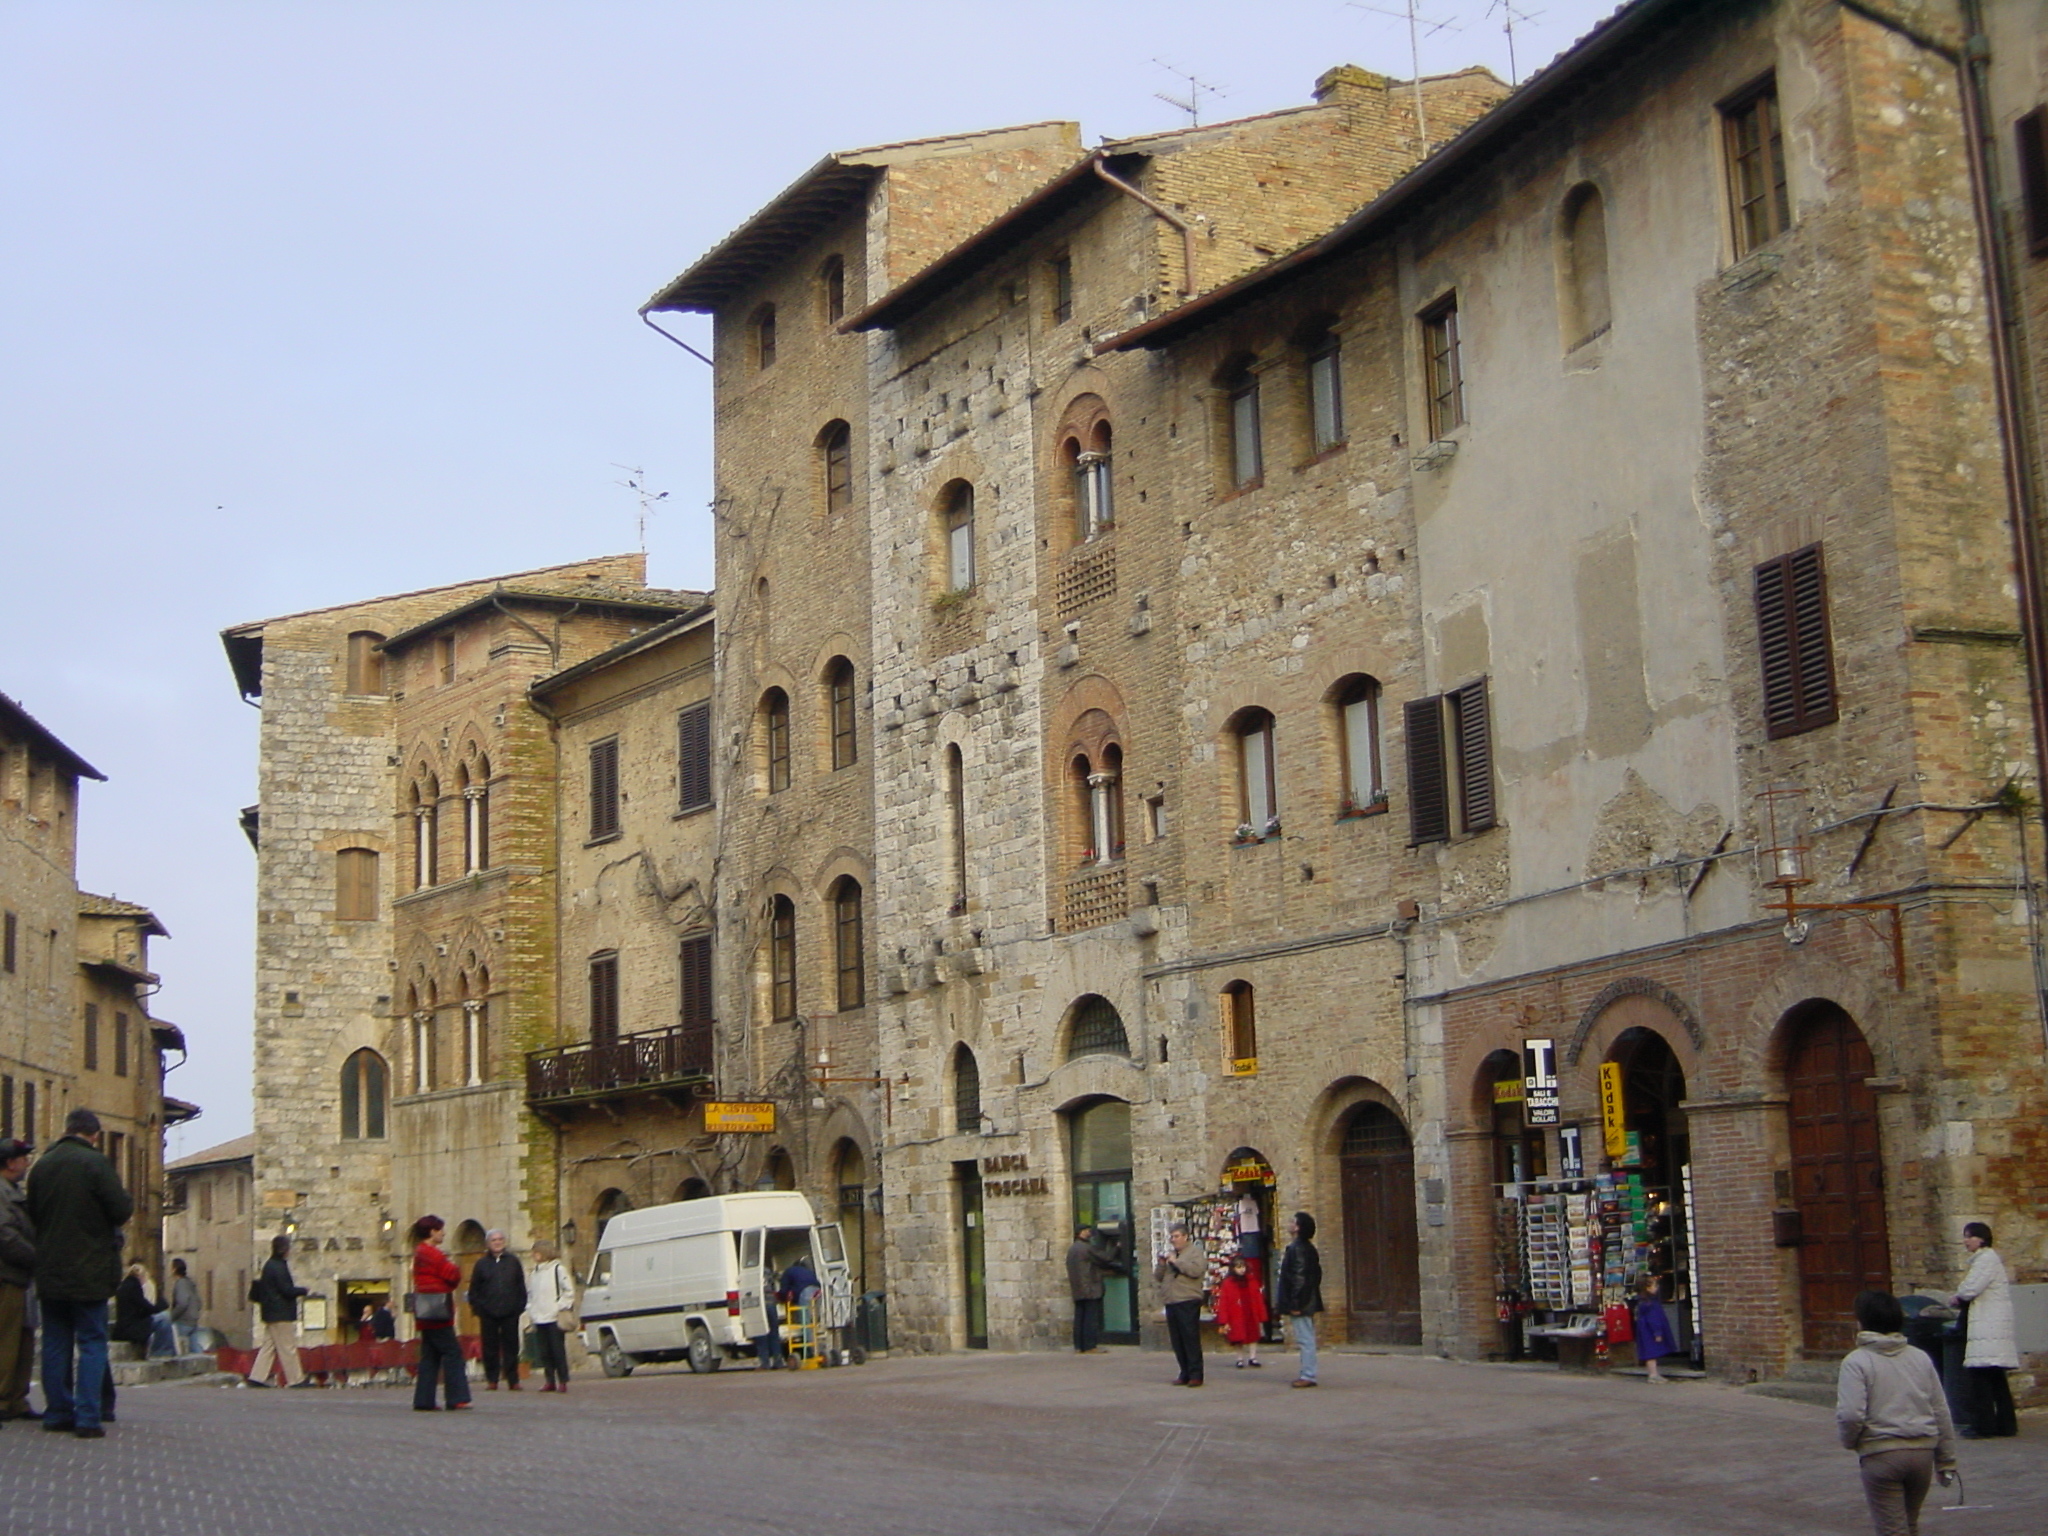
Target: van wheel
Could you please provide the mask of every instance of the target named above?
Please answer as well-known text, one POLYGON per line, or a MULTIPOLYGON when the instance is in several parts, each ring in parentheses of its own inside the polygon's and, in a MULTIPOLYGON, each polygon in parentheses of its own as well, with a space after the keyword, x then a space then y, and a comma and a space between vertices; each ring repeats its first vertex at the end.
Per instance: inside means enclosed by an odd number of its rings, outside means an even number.
POLYGON ((713 1344, 706 1329, 700 1325, 694 1325, 690 1328, 687 1356, 688 1365, 693 1373, 706 1374, 717 1371, 723 1362, 722 1352, 713 1344))
POLYGON ((630 1375, 636 1364, 633 1358, 624 1352, 613 1335, 606 1334, 600 1352, 600 1362, 605 1375, 610 1378, 622 1378, 630 1375))

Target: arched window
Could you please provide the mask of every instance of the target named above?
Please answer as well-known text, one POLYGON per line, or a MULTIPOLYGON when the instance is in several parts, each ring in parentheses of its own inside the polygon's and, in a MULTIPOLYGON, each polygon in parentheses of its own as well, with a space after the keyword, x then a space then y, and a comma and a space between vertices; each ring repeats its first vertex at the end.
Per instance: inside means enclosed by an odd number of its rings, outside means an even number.
POLYGON ((853 765, 858 760, 858 742, 856 700, 856 675, 853 665, 844 657, 833 658, 826 670, 826 688, 830 737, 830 759, 834 771, 853 765))
POLYGON ((1244 711, 1234 723, 1239 773, 1240 837, 1266 837, 1278 831, 1280 810, 1277 795, 1274 716, 1261 708, 1244 711))
POLYGON ((973 1052, 964 1042, 955 1047, 954 1061, 955 1129, 961 1134, 979 1134, 983 1117, 979 1068, 973 1052))
POLYGON ((438 1083, 437 1017, 438 1007, 437 992, 433 983, 429 980, 423 997, 416 988, 409 989, 409 1016, 412 1027, 415 1092, 430 1092, 438 1083))
POLYGON ((770 1189, 785 1191, 797 1189, 797 1183, 792 1157, 785 1147, 776 1147, 769 1153, 764 1171, 764 1177, 770 1189))
POLYGON ((1130 1053, 1129 1041, 1122 1019, 1113 1004, 1099 995, 1087 995, 1076 1004, 1070 1028, 1066 1059, 1071 1060, 1090 1055, 1107 1054, 1129 1057, 1130 1053))
POLYGON ((362 848, 344 848, 336 853, 336 918, 340 921, 370 921, 377 919, 379 902, 378 865, 380 856, 373 850, 362 848))
POLYGON ((386 1135, 386 1105, 388 1093, 388 1069, 384 1058, 374 1050, 364 1048, 352 1053, 343 1064, 340 1083, 341 1135, 344 1140, 381 1139, 386 1135))
POLYGON ((1237 979, 1222 989, 1221 1002, 1231 1072, 1235 1074, 1256 1073, 1258 1052, 1254 990, 1250 983, 1237 979))
POLYGON ((1313 451, 1320 454, 1342 445, 1346 441, 1341 384, 1341 345, 1338 335, 1325 323, 1304 337, 1303 348, 1310 438, 1313 451))
POLYGON ((1077 537, 1083 541, 1097 538, 1114 524, 1112 429, 1107 421, 1094 424, 1085 447, 1079 440, 1071 440, 1069 450, 1072 456, 1077 537))
POLYGON ((1126 850, 1122 801, 1122 754, 1120 746, 1110 743, 1102 746, 1092 760, 1087 754, 1078 755, 1071 764, 1086 843, 1082 860, 1103 866, 1120 860, 1126 850))
POLYGON ((385 693, 383 653, 380 648, 385 637, 374 632, 360 631, 351 633, 347 638, 346 675, 346 691, 353 695, 380 695, 385 693))
POLYGON ((942 517, 946 562, 947 591, 964 592, 974 588, 977 580, 975 553, 975 493, 972 485, 965 481, 954 481, 944 492, 942 517))
POLYGON ((1259 380, 1250 359, 1241 359, 1223 372, 1217 385, 1224 403, 1223 433, 1225 485, 1232 490, 1248 489, 1262 482, 1263 459, 1259 380))
POLYGON ((854 496, 850 427, 844 420, 835 420, 824 428, 817 441, 825 510, 829 515, 844 512, 852 508, 854 496))
POLYGON ((865 1005, 864 937, 863 930, 863 895, 861 885, 851 877, 843 877, 833 886, 834 947, 837 1007, 842 1013, 865 1005))
POLYGON ((771 688, 764 694, 761 707, 761 723, 765 756, 767 786, 769 793, 777 793, 787 789, 791 781, 791 751, 790 708, 787 694, 781 688, 771 688))
POLYGON ((431 773, 415 780, 411 793, 410 813, 414 823, 414 889, 423 889, 438 883, 438 849, 437 826, 439 788, 437 779, 431 773))
POLYGON ((776 360, 777 346, 777 322, 776 309, 773 304, 763 304, 753 314, 751 325, 756 364, 762 370, 773 365, 776 360))
POLYGON ((961 749, 957 744, 948 744, 945 754, 946 835, 951 909, 956 914, 965 910, 967 898, 967 842, 964 785, 964 761, 961 749))
POLYGON ((1341 809, 1347 812, 1367 809, 1385 799, 1379 743, 1380 684, 1370 676, 1356 675, 1342 681, 1330 697, 1336 713, 1337 734, 1343 777, 1341 809))
POLYGON ((1608 276, 1608 248, 1602 195, 1592 183, 1581 183, 1566 194, 1560 221, 1564 338, 1566 349, 1575 347, 1609 329, 1611 318, 1608 276))
POLYGON ((796 917, 794 904, 788 896, 778 895, 772 899, 769 929, 769 964, 771 988, 771 1017, 778 1021, 793 1021, 797 1016, 797 962, 796 917))
POLYGON ((820 295, 825 321, 830 326, 844 319, 846 306, 845 264, 842 258, 836 254, 827 258, 820 268, 819 277, 820 295))
POLYGON ((490 766, 487 758, 479 754, 463 765, 461 778, 464 818, 464 873, 474 873, 489 867, 489 790, 490 766))
POLYGON ((488 1076, 489 1024, 488 1007, 489 973, 480 967, 474 977, 464 976, 463 981, 463 1011, 465 1083, 470 1086, 480 1086, 488 1076))

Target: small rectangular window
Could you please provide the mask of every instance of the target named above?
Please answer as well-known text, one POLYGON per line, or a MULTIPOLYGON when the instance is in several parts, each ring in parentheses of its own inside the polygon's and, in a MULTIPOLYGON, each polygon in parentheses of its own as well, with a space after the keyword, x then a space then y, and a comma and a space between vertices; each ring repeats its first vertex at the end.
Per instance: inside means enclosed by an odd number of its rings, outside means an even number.
POLYGON ((96 1004, 86 1003, 83 1010, 83 1065, 85 1070, 97 1070, 99 1061, 99 1010, 96 1004))
POLYGON ((336 855, 336 920, 341 921, 371 921, 377 917, 378 897, 378 854, 373 850, 358 848, 340 849, 336 855))
POLYGON ((12 1137, 15 1133, 15 1079, 10 1075, 0 1075, 0 1137, 12 1137))
POLYGON ((1307 378, 1313 450, 1321 454, 1341 445, 1345 440, 1341 393, 1340 346, 1336 336, 1327 334, 1311 348, 1307 358, 1307 378))
POLYGON ((1229 416, 1232 484, 1241 489, 1260 483, 1263 473, 1259 385, 1254 377, 1238 385, 1229 395, 1229 416))
POLYGON ((115 1011, 114 1016, 114 1073, 118 1076, 127 1076, 129 1072, 129 1017, 125 1012, 115 1011))
POLYGON ((1454 293, 1433 306, 1420 317, 1430 438, 1437 441, 1466 422, 1457 299, 1454 293))
POLYGON ((1763 683, 1763 707, 1768 736, 1772 739, 1792 736, 1834 722, 1838 715, 1822 545, 1815 544, 1757 566, 1753 577, 1763 683))
POLYGON ((679 809, 687 811, 701 808, 712 804, 711 767, 711 707, 708 701, 683 709, 678 716, 678 765, 677 776, 679 809))
POLYGON ((615 951, 593 956, 589 963, 588 978, 589 1033, 592 1043, 610 1043, 617 1040, 619 1033, 618 957, 615 951))
POLYGON ((18 918, 16 913, 9 911, 4 914, 4 919, 0 919, 0 968, 9 974, 16 973, 18 950, 18 918))
POLYGON ((709 932, 686 936, 680 941, 679 964, 679 1024, 686 1029, 705 1029, 715 1021, 716 1013, 712 965, 712 936, 709 932))
POLYGON ((36 1142, 40 1139, 38 1134, 37 1099, 37 1085, 32 1081, 25 1080, 22 1085, 23 1109, 21 1134, 23 1139, 36 1142))
POLYGON ((1404 708, 1412 844, 1442 841, 1455 834, 1477 834, 1497 824, 1487 679, 1482 678, 1447 693, 1409 702, 1404 708))
POLYGON ((2036 257, 2048 256, 2048 108, 2037 108, 2018 119, 2015 129, 2024 220, 2029 252, 2036 257))
POLYGON ((1072 319, 1074 310, 1074 287, 1071 255, 1063 253, 1052 258, 1048 264, 1052 293, 1051 313, 1054 323, 1066 323, 1072 319))
POLYGON ((612 737, 593 744, 589 752, 589 837, 593 840, 617 835, 620 831, 618 764, 618 738, 612 737))
POLYGON ((1791 224, 1781 123, 1774 75, 1722 105, 1723 134, 1734 251, 1737 260, 1772 239, 1791 224))

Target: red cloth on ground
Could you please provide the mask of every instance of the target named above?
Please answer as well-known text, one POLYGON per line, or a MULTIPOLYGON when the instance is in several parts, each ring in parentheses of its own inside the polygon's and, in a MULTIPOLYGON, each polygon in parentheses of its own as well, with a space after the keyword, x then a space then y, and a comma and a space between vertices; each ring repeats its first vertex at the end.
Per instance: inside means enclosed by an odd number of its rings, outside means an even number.
POLYGON ((1225 1274, 1218 1288, 1215 1306, 1216 1322, 1227 1340, 1234 1344, 1252 1343, 1259 1339, 1269 1312, 1260 1288, 1251 1277, 1225 1274))

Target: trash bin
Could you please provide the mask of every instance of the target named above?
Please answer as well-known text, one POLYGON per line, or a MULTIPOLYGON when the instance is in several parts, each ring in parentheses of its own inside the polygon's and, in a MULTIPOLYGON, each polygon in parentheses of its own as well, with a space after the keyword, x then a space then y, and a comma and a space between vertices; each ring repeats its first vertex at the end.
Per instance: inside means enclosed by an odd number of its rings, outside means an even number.
POLYGON ((1929 1355, 1941 1380, 1954 1422, 1960 1427, 1971 1422, 1971 1393, 1963 1362, 1966 1338, 1955 1311, 1938 1297, 1912 1295, 1899 1298, 1906 1315, 1904 1331, 1908 1341, 1929 1355))
POLYGON ((888 1348, 886 1294, 878 1290, 863 1293, 859 1299, 852 1335, 854 1344, 868 1355, 888 1348))

